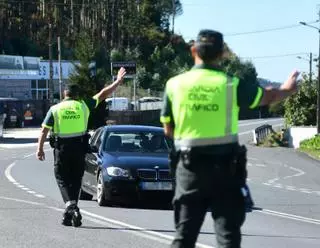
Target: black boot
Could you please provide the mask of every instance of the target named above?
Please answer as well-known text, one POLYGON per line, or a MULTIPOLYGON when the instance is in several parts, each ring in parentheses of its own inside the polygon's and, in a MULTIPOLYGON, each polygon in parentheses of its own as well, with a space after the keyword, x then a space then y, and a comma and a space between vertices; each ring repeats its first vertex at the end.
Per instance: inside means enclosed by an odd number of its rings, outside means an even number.
POLYGON ((63 215, 62 221, 62 225, 67 226, 72 226, 72 220, 73 214, 72 210, 68 207, 67 207, 64 212, 63 215))
POLYGON ((81 216, 79 208, 76 205, 75 208, 73 210, 72 220, 72 224, 74 227, 78 227, 82 225, 81 219, 82 221, 82 216, 81 216))

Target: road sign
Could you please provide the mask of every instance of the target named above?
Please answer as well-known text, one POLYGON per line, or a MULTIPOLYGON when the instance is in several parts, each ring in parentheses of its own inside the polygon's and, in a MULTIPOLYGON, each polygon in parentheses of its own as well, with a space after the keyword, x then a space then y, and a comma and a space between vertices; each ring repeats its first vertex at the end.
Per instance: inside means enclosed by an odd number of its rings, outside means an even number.
POLYGON ((122 67, 124 67, 126 71, 126 75, 125 78, 134 78, 136 74, 136 62, 111 62, 111 73, 113 77, 116 77, 119 69, 122 67))

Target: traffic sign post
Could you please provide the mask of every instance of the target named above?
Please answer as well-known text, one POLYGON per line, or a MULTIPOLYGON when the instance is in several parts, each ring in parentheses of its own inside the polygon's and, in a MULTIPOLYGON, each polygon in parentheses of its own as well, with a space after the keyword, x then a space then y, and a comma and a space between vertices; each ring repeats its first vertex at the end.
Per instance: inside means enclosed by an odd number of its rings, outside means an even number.
MULTIPOLYGON (((135 78, 136 74, 136 62, 131 62, 133 61, 128 62, 124 61, 125 62, 111 62, 111 75, 114 80, 113 81, 117 78, 117 74, 119 70, 121 67, 125 68, 126 72, 125 78, 133 79, 133 91, 134 97, 133 95, 134 106, 134 110, 136 110, 136 82, 135 78)), ((114 95, 113 93, 113 97, 114 99, 114 95)))
POLYGON ((111 75, 115 77, 117 76, 118 71, 121 67, 125 68, 126 72, 125 78, 134 78, 136 74, 136 63, 134 62, 111 62, 111 75))

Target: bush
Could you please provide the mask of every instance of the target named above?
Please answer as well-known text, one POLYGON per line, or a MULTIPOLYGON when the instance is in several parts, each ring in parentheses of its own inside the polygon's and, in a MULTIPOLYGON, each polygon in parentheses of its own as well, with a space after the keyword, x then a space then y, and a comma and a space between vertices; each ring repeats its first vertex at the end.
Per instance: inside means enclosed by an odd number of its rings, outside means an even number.
POLYGON ((313 138, 305 140, 300 143, 300 148, 305 149, 316 150, 320 150, 320 136, 316 136, 313 138))
POLYGON ((284 105, 285 107, 285 114, 286 124, 292 126, 308 126, 316 124, 316 116, 317 88, 315 82, 310 83, 308 80, 304 79, 304 80, 299 86, 299 91, 295 94, 286 100, 284 105))
POLYGON ((283 135, 282 132, 276 132, 274 131, 270 134, 269 134, 267 138, 260 144, 258 145, 265 147, 286 147, 288 146, 288 142, 287 141, 283 135))

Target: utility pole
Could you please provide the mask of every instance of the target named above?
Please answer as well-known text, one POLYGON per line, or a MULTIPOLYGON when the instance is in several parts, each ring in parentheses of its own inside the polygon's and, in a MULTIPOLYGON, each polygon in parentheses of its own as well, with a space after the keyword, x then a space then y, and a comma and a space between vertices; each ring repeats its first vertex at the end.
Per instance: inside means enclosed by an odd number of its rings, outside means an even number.
POLYGON ((175 25, 175 21, 176 9, 175 0, 172 0, 172 9, 173 7, 172 12, 173 10, 172 15, 172 34, 174 34, 175 25))
POLYGON ((309 57, 310 55, 309 62, 309 82, 311 85, 312 81, 312 53, 310 53, 309 57))
POLYGON ((309 82, 312 83, 312 62, 318 61, 316 60, 318 59, 313 59, 313 54, 311 53, 309 53, 309 59, 304 58, 300 56, 297 56, 298 60, 299 59, 305 60, 309 62, 309 82))
MULTIPOLYGON (((318 71, 317 88, 317 118, 316 116, 317 135, 320 135, 320 21, 318 27, 311 25, 305 22, 300 21, 299 23, 302 25, 315 29, 318 31, 319 46, 318 61, 318 71)), ((318 11, 318 17, 320 20, 320 8, 318 11)))
POLYGON ((48 11, 49 17, 49 21, 48 28, 49 36, 48 40, 49 46, 49 96, 50 104, 53 105, 54 103, 54 93, 53 74, 53 70, 52 51, 52 14, 53 0, 50 1, 48 11))
POLYGON ((62 71, 61 56, 61 40, 59 35, 58 37, 58 55, 59 71, 59 92, 60 102, 62 99, 62 71))
MULTIPOLYGON (((320 22, 319 25, 318 31, 319 37, 319 45, 318 62, 318 75, 317 92, 317 133, 319 136, 320 132, 320 22)), ((318 18, 320 18, 320 8, 318 11, 318 18)))
POLYGON ((133 81, 133 92, 134 106, 134 111, 138 110, 137 109, 136 93, 136 80, 134 76, 133 81))

